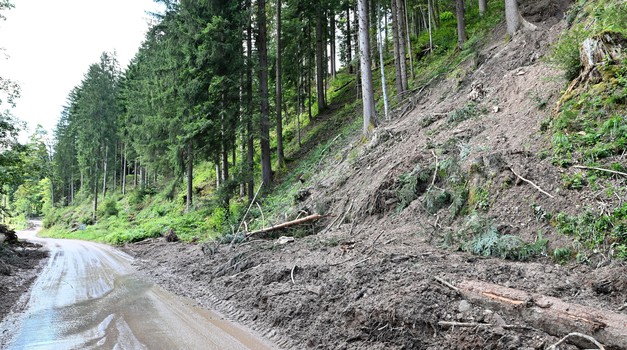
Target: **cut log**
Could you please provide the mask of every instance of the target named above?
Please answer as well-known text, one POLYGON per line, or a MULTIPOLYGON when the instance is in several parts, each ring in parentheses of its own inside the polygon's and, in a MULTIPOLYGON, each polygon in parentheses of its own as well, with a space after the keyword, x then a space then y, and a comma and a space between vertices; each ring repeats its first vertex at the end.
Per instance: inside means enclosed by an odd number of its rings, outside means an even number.
POLYGON ((283 229, 303 224, 309 222, 317 220, 325 216, 318 214, 313 214, 306 217, 299 219, 287 222, 282 223, 277 225, 262 229, 247 233, 246 236, 250 236, 258 234, 271 232, 276 230, 283 229))
MULTIPOLYGON (((557 337, 562 337, 573 332, 577 332, 591 336, 609 349, 627 350, 627 316, 607 310, 565 302, 560 299, 539 294, 533 294, 523 291, 483 282, 473 281, 463 281, 458 287, 463 296, 472 303, 498 311, 511 317, 515 317, 520 319, 530 326, 557 337)), ((579 346, 591 346, 586 340, 572 338, 572 342, 579 346)))

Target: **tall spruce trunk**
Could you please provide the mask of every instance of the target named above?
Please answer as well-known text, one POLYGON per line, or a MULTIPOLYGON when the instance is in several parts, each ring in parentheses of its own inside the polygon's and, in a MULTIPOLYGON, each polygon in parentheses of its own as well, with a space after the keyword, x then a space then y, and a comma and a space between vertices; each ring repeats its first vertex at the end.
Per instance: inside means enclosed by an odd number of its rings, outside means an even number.
POLYGON ((385 70, 384 58, 383 53, 383 44, 381 38, 381 31, 380 26, 377 20, 376 28, 376 32, 378 37, 380 38, 378 46, 380 64, 381 78, 382 91, 384 103, 384 113, 386 120, 388 117, 388 101, 386 81, 385 70))
POLYGON ((398 24, 397 25, 399 45, 399 57, 400 63, 403 92, 408 90, 407 72, 406 57, 407 52, 406 50, 407 44, 406 46, 405 24, 403 7, 403 0, 396 0, 396 7, 398 24))
POLYGON ((94 186, 94 197, 93 208, 92 219, 95 223, 97 219, 98 199, 98 192, 99 194, 98 187, 98 178, 97 174, 98 172, 98 168, 96 165, 96 168, 94 172, 94 182, 93 180, 94 186))
POLYGON ((257 18, 258 22, 258 33, 257 44, 259 59, 259 78, 260 104, 260 110, 261 114, 260 123, 260 139, 262 178, 263 185, 268 189, 272 182, 271 155, 270 156, 269 114, 268 91, 268 70, 267 41, 266 10, 265 12, 266 0, 258 0, 258 14, 257 18))
POLYGON ((354 72, 352 61, 352 34, 351 30, 350 11, 350 5, 347 1, 346 16, 346 38, 347 52, 348 70, 349 74, 353 74, 354 72))
POLYGON ((330 58, 331 70, 331 74, 334 79, 337 73, 336 60, 336 43, 335 39, 336 35, 335 34, 336 28, 335 13, 332 8, 330 11, 330 47, 331 53, 330 58))
POLYGON ((103 179, 102 194, 103 198, 105 197, 107 188, 107 174, 108 168, 107 170, 108 160, 108 147, 105 147, 105 155, 103 159, 103 179))
POLYGON ((400 46, 398 26, 397 11, 397 4, 396 0, 391 0, 392 29, 393 45, 395 68, 395 76, 396 80, 395 83, 397 94, 400 97, 404 91, 403 86, 403 82, 401 65, 400 52, 400 46))
POLYGON ((316 20, 316 87, 318 106, 318 114, 321 114, 326 108, 325 94, 324 81, 324 70, 323 66, 324 62, 323 45, 324 40, 323 37, 323 16, 321 6, 319 2, 317 17, 316 20))
POLYGON ((400 0, 403 4, 403 9, 405 21, 405 35, 407 46, 407 51, 409 58, 409 65, 410 75, 413 81, 414 77, 414 74, 413 55, 411 47, 411 33, 409 20, 407 6, 407 0, 400 0))
POLYGON ((361 81, 363 101, 363 135, 368 138, 372 130, 376 125, 376 120, 374 100, 371 65, 369 32, 367 0, 358 0, 359 44, 360 54, 361 81))
POLYGON ((192 142, 188 140, 187 147, 187 185, 186 208, 186 212, 190 212, 192 208, 193 202, 193 151, 192 142))
MULTIPOLYGON (((246 50, 247 54, 246 81, 246 98, 247 112, 246 135, 247 152, 246 156, 247 168, 247 190, 249 203, 252 202, 254 194, 254 145, 253 122, 253 86, 252 63, 252 26, 250 18, 246 30, 247 35, 246 50)), ((246 3, 249 8, 252 6, 250 0, 246 3)))
POLYGON ((466 39, 465 24, 465 9, 464 0, 456 0, 456 6, 457 28, 457 36, 458 38, 457 45, 460 50, 462 50, 466 39))
POLYGON ((276 132, 277 136, 277 169, 279 170, 283 168, 284 164, 283 136, 282 133, 282 74, 281 57, 282 53, 281 40, 281 0, 276 0, 276 25, 277 29, 276 42, 276 98, 277 128, 276 132))
POLYGON ((478 0, 479 10, 480 16, 484 16, 485 13, 487 9, 487 0, 478 0))

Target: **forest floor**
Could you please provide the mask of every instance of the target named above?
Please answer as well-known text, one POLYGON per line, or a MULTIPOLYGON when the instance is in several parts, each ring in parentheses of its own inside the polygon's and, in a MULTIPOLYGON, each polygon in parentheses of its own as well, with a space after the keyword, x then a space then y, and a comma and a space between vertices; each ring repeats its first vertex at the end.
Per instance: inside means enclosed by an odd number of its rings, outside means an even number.
MULTIPOLYGON (((383 121, 370 142, 363 145, 356 136, 351 144, 332 150, 301 198, 295 199, 295 206, 307 213, 324 211, 325 219, 310 229, 312 234, 301 238, 289 231, 279 234, 296 236, 293 242, 283 243, 273 237, 252 237, 244 243, 167 243, 162 237, 127 245, 124 249, 136 257, 135 265, 168 290, 192 298, 210 308, 214 308, 264 334, 284 348, 343 349, 545 349, 568 333, 576 331, 600 337, 611 327, 594 317, 613 317, 625 321, 627 294, 627 265, 595 250, 581 259, 585 264, 572 262, 560 264, 546 253, 572 243, 574 238, 555 233, 555 223, 549 217, 562 213, 574 215, 591 206, 620 207, 625 192, 599 200, 598 188, 568 189, 563 186, 564 178, 575 170, 555 166, 546 154, 551 148, 551 135, 541 131, 566 84, 561 72, 542 59, 566 27, 563 17, 569 1, 524 1, 523 15, 538 26, 538 31, 524 32, 507 41, 505 25, 500 25, 477 55, 429 83, 410 103, 409 113, 402 104, 390 121, 383 121), (523 307, 510 309, 494 306, 452 288, 485 283, 513 289, 533 295, 525 304, 550 296, 566 303, 596 309, 585 317, 573 317, 572 329, 551 326, 549 321, 532 323, 523 307), (472 237, 463 233, 474 225, 494 226, 500 235, 516 235, 530 244, 547 239, 546 250, 521 262, 465 253, 472 237), (463 219, 455 210, 455 185, 463 182, 470 185, 467 203, 482 219, 463 219), (412 199, 401 196, 405 179, 413 177, 412 199), (447 194, 441 198, 433 195, 435 189, 447 194), (453 327, 450 322, 466 323, 453 327)), ((624 179, 608 178, 607 182, 624 189, 624 179)), ((606 349, 625 349, 625 344, 606 344, 606 349)), ((537 307, 551 314, 551 303, 537 307)), ((575 345, 562 345, 559 349, 576 349, 575 345)), ((625 163, 624 154, 612 160, 625 163)), ((627 321, 618 326, 627 329, 627 321)))

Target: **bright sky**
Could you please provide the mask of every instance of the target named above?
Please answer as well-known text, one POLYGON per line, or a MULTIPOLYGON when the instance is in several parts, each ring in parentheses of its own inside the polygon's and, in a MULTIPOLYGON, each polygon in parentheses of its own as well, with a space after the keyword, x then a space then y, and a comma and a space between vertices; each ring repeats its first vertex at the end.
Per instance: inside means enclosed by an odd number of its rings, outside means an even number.
POLYGON ((124 68, 135 54, 143 39, 148 26, 149 16, 146 11, 157 11, 159 5, 149 0, 12 0, 16 8, 3 12, 7 20, 0 23, 0 47, 5 48, 9 59, 4 59, 4 54, 0 52, 0 76, 18 81, 21 87, 21 98, 17 100, 17 106, 13 111, 14 115, 28 123, 30 134, 39 123, 50 131, 54 129, 68 95, 72 88, 80 83, 90 64, 97 63, 102 52, 116 50, 120 64, 124 68))

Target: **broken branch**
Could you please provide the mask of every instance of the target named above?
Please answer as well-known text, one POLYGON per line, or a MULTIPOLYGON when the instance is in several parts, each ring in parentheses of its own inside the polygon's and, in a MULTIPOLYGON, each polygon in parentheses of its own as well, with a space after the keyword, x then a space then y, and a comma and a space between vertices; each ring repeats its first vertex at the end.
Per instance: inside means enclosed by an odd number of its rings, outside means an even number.
POLYGON ((443 279, 436 276, 434 279, 445 286, 453 290, 458 294, 461 294, 459 289, 448 282, 444 280, 443 279))
POLYGON ((303 218, 282 223, 282 224, 277 225, 247 233, 247 237, 257 234, 271 232, 277 230, 299 225, 305 223, 317 220, 325 216, 318 214, 314 214, 303 218))
POLYGON ((601 350, 605 350, 604 346, 597 341, 592 337, 587 335, 575 332, 574 332, 567 335, 561 339, 556 343, 546 349, 549 350, 556 350, 559 345, 568 339, 572 337, 577 337, 585 339, 591 342, 601 350))
POLYGON ((294 274, 294 270, 295 272, 296 265, 294 265, 292 269, 290 274, 292 283, 295 285, 294 274))
POLYGON ((578 165, 574 165, 573 167, 575 168, 589 170, 594 170, 611 173, 614 174, 625 176, 627 177, 627 173, 622 172, 613 170, 595 167, 582 166, 578 165))
POLYGON ((512 167, 511 166, 509 167, 513 174, 523 181, 528 183, 541 192, 551 198, 554 198, 554 196, 549 193, 545 191, 537 185, 531 181, 527 179, 516 173, 512 167))

